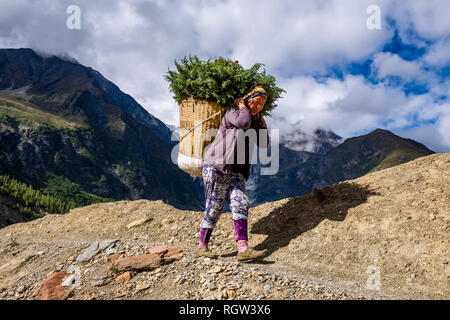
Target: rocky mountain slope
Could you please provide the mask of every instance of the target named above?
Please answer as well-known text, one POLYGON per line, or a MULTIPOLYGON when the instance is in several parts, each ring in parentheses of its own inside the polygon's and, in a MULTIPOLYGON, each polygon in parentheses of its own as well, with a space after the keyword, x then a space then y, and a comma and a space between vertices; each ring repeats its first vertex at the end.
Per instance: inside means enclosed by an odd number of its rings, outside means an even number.
POLYGON ((14 223, 23 222, 27 221, 26 217, 17 210, 14 208, 15 202, 14 200, 9 197, 5 195, 0 195, 0 228, 2 228, 9 225, 14 223))
MULTIPOLYGON (((319 188, 362 176, 370 172, 395 166, 434 153, 425 146, 413 140, 400 137, 387 130, 377 129, 368 134, 347 139, 342 144, 336 144, 340 139, 333 133, 320 130, 315 133, 315 137, 299 138, 299 143, 294 145, 295 139, 292 137, 280 145, 280 168, 277 174, 272 176, 263 176, 259 174, 260 166, 255 166, 250 184, 250 196, 253 205, 260 204, 266 201, 273 201, 288 197, 298 196, 309 193, 315 188, 319 188), (314 152, 306 151, 305 146, 309 144, 313 146, 314 152)), ((297 133, 295 136, 303 137, 297 133)))
POLYGON ((280 143, 285 147, 291 150, 298 151, 305 151, 310 153, 321 154, 325 154, 332 149, 336 147, 342 142, 342 138, 331 131, 327 131, 322 129, 316 129, 312 134, 308 134, 301 130, 301 122, 294 125, 296 129, 280 137, 280 143))
POLYGON ((170 141, 171 130, 150 114, 131 97, 91 68, 55 57, 42 57, 30 49, 0 49, 0 174, 6 174, 37 189, 81 206, 96 202, 127 199, 160 199, 177 207, 188 209, 201 208, 203 203, 199 183, 183 172, 171 160, 171 152, 175 142, 170 141))
MULTIPOLYGON (((203 207, 202 179, 194 179, 182 171, 171 161, 170 154, 176 142, 170 139, 171 129, 147 112, 131 97, 91 68, 56 57, 42 57, 29 49, 0 50, 0 175, 7 175, 68 204, 71 208, 83 206, 93 203, 125 199, 160 199, 179 208, 198 210, 203 207)), ((401 138, 385 130, 377 130, 367 135, 348 139, 340 145, 341 138, 331 131, 317 130, 312 134, 306 134, 300 128, 281 137, 279 172, 273 176, 263 176, 259 174, 262 165, 254 165, 247 185, 252 206, 289 197, 307 194, 315 188, 327 186, 348 179, 353 179, 375 170, 391 167, 433 153, 424 146, 411 140, 401 138)), ((0 199, 0 226, 20 221, 25 217, 15 207, 39 213, 43 208, 23 208, 24 204, 0 199)), ((3 194, 3 199, 11 195, 3 194)))
POLYGON ((341 141, 341 137, 337 136, 334 132, 318 129, 312 134, 305 133, 297 123, 295 130, 280 137, 279 152, 279 170, 275 176, 265 176, 261 175, 262 164, 259 162, 251 166, 251 174, 247 184, 247 188, 251 205, 254 206, 269 201, 279 200, 289 196, 299 196, 310 192, 313 188, 300 188, 294 184, 298 183, 296 175, 293 169, 297 169, 308 163, 313 163, 321 158, 328 152, 338 146, 341 141))
POLYGON ((257 249, 267 249, 267 254, 263 261, 248 264, 237 263, 233 227, 230 214, 224 214, 213 234, 211 248, 222 255, 218 260, 194 257, 193 251, 196 246, 202 212, 178 210, 160 201, 125 201, 97 204, 75 209, 65 215, 49 215, 31 222, 14 224, 0 230, 0 299, 35 299, 42 298, 77 299, 408 299, 450 299, 450 293, 450 245, 450 154, 434 154, 391 168, 371 173, 360 178, 325 187, 307 195, 266 203, 250 210, 250 244, 257 249))

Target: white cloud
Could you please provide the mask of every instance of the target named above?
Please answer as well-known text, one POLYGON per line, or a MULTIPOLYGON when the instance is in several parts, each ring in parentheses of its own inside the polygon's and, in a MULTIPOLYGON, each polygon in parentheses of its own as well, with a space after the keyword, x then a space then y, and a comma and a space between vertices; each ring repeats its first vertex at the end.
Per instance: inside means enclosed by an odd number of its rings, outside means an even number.
MULTIPOLYGON (((84 27, 80 30, 69 30, 66 26, 66 21, 69 16, 66 12, 67 7, 74 2, 69 0, 57 1, 48 0, 36 1, 0 1, 0 45, 3 47, 29 47, 57 54, 72 53, 79 48, 90 44, 87 41, 90 36, 88 27, 89 22, 85 21, 84 27)), ((80 5, 83 9, 84 5, 80 5)))
MULTIPOLYGON (((395 134, 412 139, 423 144, 431 150, 435 152, 448 152, 448 140, 445 140, 445 134, 448 139, 448 133, 441 133, 442 124, 426 124, 417 127, 409 128, 403 128, 391 129, 395 134)), ((446 129, 450 129, 448 125, 446 129)))
MULTIPOLYGON (((439 120, 439 131, 444 141, 446 146, 449 146, 450 144, 450 113, 448 112, 446 112, 439 120)), ((447 106, 447 111, 449 107, 450 106, 447 106)))
POLYGON ((435 43, 429 50, 423 59, 428 65, 439 68, 444 67, 450 65, 450 38, 446 38, 435 43))
POLYGON ((283 72, 300 72, 323 71, 328 64, 343 63, 361 59, 378 49, 388 39, 392 36, 392 32, 386 28, 380 31, 369 30, 366 25, 367 18, 366 9, 373 1, 290 1, 274 2, 269 0, 257 1, 241 1, 233 0, 229 1, 216 2, 199 10, 197 17, 196 28, 199 34, 199 42, 200 48, 209 54, 224 54, 228 51, 232 51, 232 56, 248 66, 257 61, 264 61, 271 69, 283 72))
POLYGON ((401 1, 392 1, 392 5, 387 13, 388 14, 396 19, 400 34, 404 40, 411 42, 416 42, 417 40, 416 34, 423 38, 430 40, 438 40, 443 37, 447 37, 450 33, 450 21, 449 17, 450 7, 450 1, 434 0, 413 0, 406 3, 401 1), (414 29, 413 33, 409 32, 414 29))
POLYGON ((361 76, 355 76, 347 75, 343 80, 329 79, 324 82, 317 82, 314 78, 304 76, 280 81, 280 85, 287 90, 286 98, 281 100, 278 108, 273 111, 272 116, 268 123, 271 128, 281 128, 282 132, 289 132, 290 128, 300 128, 307 133, 311 133, 317 128, 332 130, 345 139, 360 133, 366 132, 379 127, 387 129, 407 137, 413 138, 441 152, 447 150, 450 145, 448 139, 449 135, 448 118, 450 111, 450 105, 436 99, 432 93, 408 96, 399 88, 388 87, 381 83, 377 85, 368 82, 361 76), (421 126, 427 129, 421 130, 421 126), (420 137, 421 132, 425 135, 420 137))
POLYGON ((391 103, 395 106, 404 101, 401 93, 388 92, 382 87, 376 87, 366 83, 362 77, 348 76, 342 81, 335 79, 329 79, 324 82, 318 82, 311 77, 299 77, 280 82, 281 86, 287 90, 286 98, 281 101, 279 107, 273 111, 274 124, 283 127, 282 123, 286 121, 291 124, 301 122, 302 129, 309 133, 313 132, 318 127, 329 130, 333 130, 345 138, 365 128, 377 126, 380 115, 388 115, 391 103))
POLYGON ((385 78, 389 76, 398 76, 402 78, 406 82, 416 79, 422 76, 423 74, 420 63, 413 61, 406 61, 399 57, 398 55, 390 53, 377 53, 374 57, 373 61, 372 68, 380 79, 385 78))

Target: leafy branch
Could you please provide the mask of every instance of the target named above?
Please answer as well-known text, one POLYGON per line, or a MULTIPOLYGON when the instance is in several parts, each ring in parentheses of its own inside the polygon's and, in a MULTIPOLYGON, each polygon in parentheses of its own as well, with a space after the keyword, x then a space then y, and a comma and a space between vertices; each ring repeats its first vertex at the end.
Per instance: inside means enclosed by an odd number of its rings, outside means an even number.
POLYGON ((215 102, 225 109, 233 105, 235 99, 244 96, 252 86, 258 84, 262 85, 267 92, 268 97, 265 105, 262 111, 262 115, 267 115, 277 106, 276 101, 280 98, 282 93, 286 91, 276 86, 276 78, 267 74, 263 64, 257 63, 248 69, 244 69, 238 62, 220 57, 214 61, 210 59, 204 61, 195 56, 188 55, 190 57, 184 57, 179 61, 175 60, 175 70, 169 70, 164 76, 165 80, 169 82, 170 91, 174 93, 174 99, 178 104, 182 101, 190 97, 197 99, 203 99, 215 102))

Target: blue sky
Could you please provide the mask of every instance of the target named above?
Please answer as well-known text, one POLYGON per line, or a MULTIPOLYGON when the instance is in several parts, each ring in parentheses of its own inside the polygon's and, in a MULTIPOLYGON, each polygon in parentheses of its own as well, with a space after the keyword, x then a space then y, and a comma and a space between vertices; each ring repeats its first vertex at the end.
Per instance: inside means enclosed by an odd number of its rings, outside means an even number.
POLYGON ((282 135, 294 130, 300 130, 310 133, 319 128, 333 131, 345 138, 383 128, 405 137, 417 140, 437 152, 450 152, 450 18, 450 1, 442 0, 377 1, 373 0, 325 0, 245 1, 193 0, 189 1, 137 0, 62 1, 0 0, 0 48, 30 47, 49 54, 68 54, 84 65, 91 66, 132 96, 152 114, 169 124, 178 124, 178 108, 163 77, 168 67, 173 67, 173 61, 189 54, 196 54, 205 59, 222 56, 237 60, 247 68, 257 62, 264 63, 268 72, 276 77, 279 85, 287 91, 267 122, 271 128, 280 128, 282 135), (70 30, 65 26, 68 15, 65 11, 69 5, 78 5, 81 9, 81 30, 70 30), (380 7, 381 30, 371 30, 366 26, 370 15, 366 10, 371 4, 380 7))

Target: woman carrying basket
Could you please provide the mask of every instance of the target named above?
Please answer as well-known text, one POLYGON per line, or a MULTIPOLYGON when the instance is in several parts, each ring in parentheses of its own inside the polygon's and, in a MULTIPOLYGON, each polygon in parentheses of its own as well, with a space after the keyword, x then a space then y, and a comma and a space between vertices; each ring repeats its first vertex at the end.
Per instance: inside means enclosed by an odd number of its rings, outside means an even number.
POLYGON ((262 86, 256 85, 242 98, 235 99, 235 105, 227 110, 222 120, 215 138, 205 153, 202 173, 204 181, 206 205, 204 218, 200 226, 199 245, 195 253, 199 256, 204 256, 212 258, 218 257, 207 247, 212 233, 223 211, 225 202, 229 203, 234 223, 238 250, 237 259, 241 261, 250 261, 264 256, 265 251, 256 251, 248 247, 248 215, 249 201, 245 185, 250 175, 250 161, 255 142, 245 140, 245 147, 238 146, 239 139, 236 138, 241 128, 244 132, 250 129, 256 130, 257 144, 259 146, 260 133, 265 135, 267 143, 261 147, 267 147, 268 141, 267 127, 265 121, 260 114, 267 99, 267 94, 262 86), (243 150, 245 154, 237 154, 243 150))

